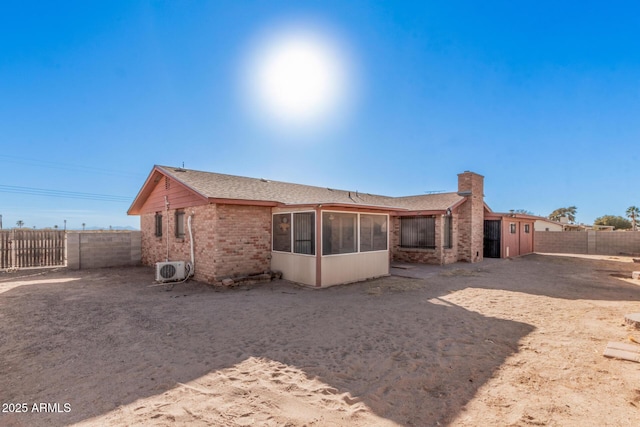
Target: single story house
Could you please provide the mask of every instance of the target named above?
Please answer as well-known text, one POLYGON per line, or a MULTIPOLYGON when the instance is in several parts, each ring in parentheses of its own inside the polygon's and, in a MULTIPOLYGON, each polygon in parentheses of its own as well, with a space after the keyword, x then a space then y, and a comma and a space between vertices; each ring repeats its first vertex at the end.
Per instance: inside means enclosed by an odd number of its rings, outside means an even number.
POLYGON ((554 221, 540 216, 535 222, 535 231, 614 231, 615 227, 614 226, 600 225, 596 225, 574 224, 570 223, 566 217, 561 217, 561 221, 554 221))
POLYGON ((281 271, 284 279, 316 287, 324 287, 388 275, 391 261, 445 264, 461 261, 476 262, 483 260, 484 215, 491 212, 484 202, 483 176, 467 171, 458 175, 458 188, 456 192, 398 197, 391 197, 358 192, 222 174, 165 166, 154 166, 128 211, 129 215, 141 215, 142 261, 149 266, 157 262, 194 260, 194 279, 209 283, 220 283, 223 279, 271 271, 281 271))
POLYGON ((536 219, 534 226, 534 231, 564 231, 564 224, 560 222, 551 220, 550 219, 539 217, 541 218, 536 219))

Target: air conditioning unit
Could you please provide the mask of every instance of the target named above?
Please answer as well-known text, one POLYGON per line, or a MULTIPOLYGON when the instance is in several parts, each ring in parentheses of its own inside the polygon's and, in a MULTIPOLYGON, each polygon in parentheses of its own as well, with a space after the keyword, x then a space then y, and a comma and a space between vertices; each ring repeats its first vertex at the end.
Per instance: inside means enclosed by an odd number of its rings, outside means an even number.
POLYGON ((175 262, 160 262, 156 263, 156 282, 168 282, 182 280, 186 278, 185 263, 186 262, 179 261, 175 262))

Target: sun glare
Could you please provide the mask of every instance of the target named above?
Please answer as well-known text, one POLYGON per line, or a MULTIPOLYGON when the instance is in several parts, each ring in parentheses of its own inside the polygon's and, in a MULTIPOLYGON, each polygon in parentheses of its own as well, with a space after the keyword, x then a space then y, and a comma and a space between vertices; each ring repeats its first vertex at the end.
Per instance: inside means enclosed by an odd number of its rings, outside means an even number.
POLYGON ((353 80, 348 59, 344 49, 328 31, 301 25, 289 25, 270 30, 256 40, 244 65, 243 76, 244 97, 251 110, 265 123, 284 131, 297 131, 323 127, 343 116, 353 93, 353 80))

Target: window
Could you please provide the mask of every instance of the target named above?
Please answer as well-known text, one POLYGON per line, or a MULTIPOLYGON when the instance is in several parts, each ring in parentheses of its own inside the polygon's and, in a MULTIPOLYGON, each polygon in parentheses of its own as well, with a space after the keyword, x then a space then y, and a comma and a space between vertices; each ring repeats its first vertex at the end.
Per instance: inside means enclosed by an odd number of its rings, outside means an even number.
POLYGON ((387 250, 387 217, 383 215, 378 215, 360 214, 360 252, 387 250))
POLYGON ((178 209, 175 213, 175 221, 176 219, 175 228, 175 236, 178 238, 184 238, 185 233, 184 222, 184 211, 178 209))
POLYGON ((510 223, 510 233, 512 234, 516 234, 516 224, 514 223, 510 223))
POLYGON ((161 237, 162 235, 162 225, 163 223, 162 218, 163 218, 161 213, 160 212, 156 212, 155 217, 155 236, 157 237, 161 237))
POLYGON ((291 223, 290 225, 291 214, 287 213, 288 214, 277 214, 273 215, 272 228, 273 226, 272 236, 273 242, 272 247, 274 251, 291 252, 291 223))
POLYGON ((400 246, 407 248, 427 248, 431 249, 435 248, 435 217, 401 217, 401 239, 400 246))
POLYGON ((452 222, 453 224, 452 218, 450 215, 446 215, 443 222, 444 224, 444 243, 443 247, 448 249, 452 248, 452 222))
POLYGON ((311 255, 315 254, 315 212, 301 212, 297 213, 274 214, 272 225, 272 247, 273 251, 286 252, 292 252, 292 241, 293 243, 293 253, 311 255))
POLYGON ((301 213, 293 213, 293 229, 294 253, 311 255, 315 255, 315 220, 314 222, 315 214, 312 212, 305 212, 301 213))
POLYGON ((530 226, 529 224, 525 224, 524 227, 524 232, 528 234, 529 232, 530 234, 530 226))
POLYGON ((350 253, 357 252, 357 238, 356 234, 357 230, 356 224, 357 220, 357 214, 347 213, 323 212, 322 220, 323 246, 322 255, 328 255, 350 253))

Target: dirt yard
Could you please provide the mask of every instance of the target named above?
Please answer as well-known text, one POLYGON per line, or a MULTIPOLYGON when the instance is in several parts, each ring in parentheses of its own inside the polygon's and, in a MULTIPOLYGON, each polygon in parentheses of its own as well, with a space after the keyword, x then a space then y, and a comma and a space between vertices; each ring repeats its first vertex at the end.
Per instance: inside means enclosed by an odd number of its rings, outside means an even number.
POLYGON ((171 291, 152 285, 153 271, 148 268, 50 272, 38 275, 34 272, 0 273, 0 426, 100 425, 329 426, 531 426, 619 426, 638 425, 640 418, 640 364, 601 356, 609 340, 631 343, 630 337, 640 341, 640 330, 624 324, 624 314, 640 312, 640 284, 629 277, 640 265, 623 258, 595 259, 532 255, 520 258, 473 265, 451 266, 423 279, 392 277, 322 290, 307 289, 284 281, 224 290, 192 282, 175 286, 171 291))

